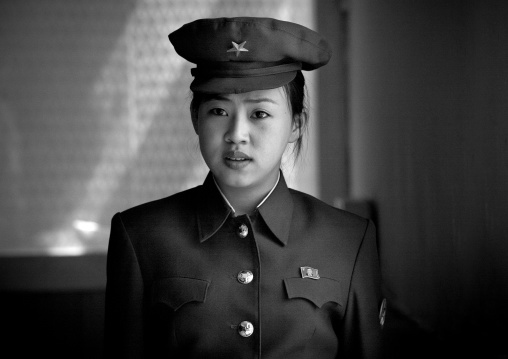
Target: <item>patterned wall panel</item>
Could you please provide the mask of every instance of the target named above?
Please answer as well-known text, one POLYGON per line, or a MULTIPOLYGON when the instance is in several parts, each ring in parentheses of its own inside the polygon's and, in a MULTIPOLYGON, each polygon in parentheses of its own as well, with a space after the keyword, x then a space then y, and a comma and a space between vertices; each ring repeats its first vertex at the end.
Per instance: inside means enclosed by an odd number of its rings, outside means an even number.
POLYGON ((197 139, 191 126, 188 108, 189 102, 190 65, 176 55, 167 38, 168 33, 196 18, 230 16, 268 16, 298 22, 309 26, 312 19, 312 2, 307 0, 221 0, 65 1, 11 1, 0 2, 0 223, 1 229, 0 254, 24 253, 73 254, 107 250, 110 217, 116 212, 140 203, 166 196, 201 183, 208 171, 199 153, 197 139))

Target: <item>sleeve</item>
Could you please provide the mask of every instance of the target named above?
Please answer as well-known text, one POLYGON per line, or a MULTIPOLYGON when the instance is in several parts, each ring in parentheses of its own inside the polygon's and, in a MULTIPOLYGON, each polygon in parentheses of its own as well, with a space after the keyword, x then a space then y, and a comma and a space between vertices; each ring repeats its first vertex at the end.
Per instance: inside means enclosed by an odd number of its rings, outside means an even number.
POLYGON ((105 345, 104 352, 106 358, 143 358, 143 280, 135 251, 120 215, 118 212, 112 219, 107 259, 107 278, 105 308, 105 345))
POLYGON ((347 304, 343 321, 342 331, 343 343, 343 357, 348 358, 380 358, 382 355, 381 340, 381 332, 382 328, 379 320, 379 307, 381 303, 381 278, 376 237, 376 230, 374 224, 369 221, 363 238, 358 251, 352 274, 347 304))

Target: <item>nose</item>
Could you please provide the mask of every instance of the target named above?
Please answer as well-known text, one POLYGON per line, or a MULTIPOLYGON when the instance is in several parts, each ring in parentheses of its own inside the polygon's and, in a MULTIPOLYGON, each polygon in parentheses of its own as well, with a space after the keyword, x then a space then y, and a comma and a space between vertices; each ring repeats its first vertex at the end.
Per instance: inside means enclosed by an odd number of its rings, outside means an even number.
POLYGON ((225 134, 225 141, 229 143, 233 143, 238 144, 243 143, 247 143, 249 139, 249 123, 248 118, 240 113, 237 113, 230 117, 230 121, 229 121, 227 130, 225 134))

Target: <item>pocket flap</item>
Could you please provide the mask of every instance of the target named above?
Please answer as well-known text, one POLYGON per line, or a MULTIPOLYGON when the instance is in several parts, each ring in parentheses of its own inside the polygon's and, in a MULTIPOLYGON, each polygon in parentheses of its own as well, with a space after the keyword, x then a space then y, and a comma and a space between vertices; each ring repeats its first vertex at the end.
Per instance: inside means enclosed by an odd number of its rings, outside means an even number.
POLYGON ((284 279, 285 286, 289 299, 298 298, 302 298, 310 301, 320 308, 327 302, 334 302, 342 306, 341 295, 341 287, 340 282, 329 278, 325 278, 321 277, 320 279, 316 280, 305 278, 288 278, 284 279))
POLYGON ((165 278, 157 280, 153 283, 152 294, 152 305, 159 303, 165 304, 172 308, 175 312, 183 305, 190 302, 205 302, 207 292, 210 282, 200 279, 180 277, 173 277, 171 278, 165 278))

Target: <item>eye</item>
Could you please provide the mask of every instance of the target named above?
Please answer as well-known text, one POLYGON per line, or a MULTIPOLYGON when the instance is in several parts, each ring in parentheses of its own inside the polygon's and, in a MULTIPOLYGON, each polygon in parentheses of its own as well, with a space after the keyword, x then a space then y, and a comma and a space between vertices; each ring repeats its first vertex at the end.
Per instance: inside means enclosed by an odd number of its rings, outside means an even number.
POLYGON ((224 109, 218 108, 212 108, 210 111, 211 114, 215 116, 226 116, 228 115, 226 111, 224 109))
POLYGON ((269 117, 269 114, 264 111, 258 110, 260 111, 255 111, 252 116, 253 118, 258 119, 263 119, 269 117))

